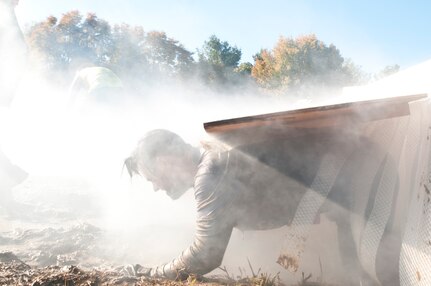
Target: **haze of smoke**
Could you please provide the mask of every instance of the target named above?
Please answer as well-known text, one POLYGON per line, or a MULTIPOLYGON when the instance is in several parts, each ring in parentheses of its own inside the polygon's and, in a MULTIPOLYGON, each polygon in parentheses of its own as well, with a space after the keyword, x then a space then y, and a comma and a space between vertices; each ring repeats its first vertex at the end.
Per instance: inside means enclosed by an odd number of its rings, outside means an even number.
MULTIPOLYGON (((9 113, 5 134, 1 144, 14 161, 35 176, 45 178, 44 183, 53 189, 49 194, 60 200, 65 198, 67 179, 74 178, 79 181, 88 182, 88 185, 78 185, 76 190, 69 189, 68 194, 75 192, 91 196, 91 200, 97 201, 100 212, 95 222, 107 230, 106 244, 111 245, 111 254, 118 263, 137 263, 153 265, 167 261, 177 256, 193 239, 195 208, 191 190, 180 201, 173 202, 162 193, 153 193, 151 184, 138 176, 130 180, 121 171, 123 160, 133 148, 138 140, 146 131, 157 128, 169 129, 179 134, 187 141, 194 145, 207 136, 202 127, 202 122, 292 109, 325 103, 334 103, 338 100, 346 102, 351 98, 319 96, 300 100, 296 98, 264 98, 254 95, 252 89, 249 96, 230 94, 212 94, 207 89, 197 93, 195 88, 178 85, 167 86, 151 91, 142 100, 131 96, 120 110, 110 106, 89 105, 83 110, 74 110, 67 106, 67 91, 55 89, 49 81, 44 82, 39 74, 30 72, 23 80, 9 113), (65 179, 64 183, 58 182, 58 178, 65 179)), ((237 267, 247 268, 246 257, 257 267, 275 273, 275 263, 284 230, 280 229, 269 232, 235 232, 223 263, 234 273, 238 274, 237 267)), ((336 275, 326 273, 327 267, 335 273, 339 264, 335 247, 318 240, 313 242, 308 258, 313 272, 319 274, 318 256, 326 257, 323 275, 336 275)), ((27 191, 22 189, 18 192, 36 200, 46 191, 42 188, 35 194, 31 195, 32 190, 37 188, 30 184, 27 191)), ((328 237, 333 236, 334 226, 328 222, 314 230, 321 235, 324 231, 328 237)), ((83 207, 92 207, 79 202, 69 210, 79 215, 88 213, 83 207)), ((76 215, 76 220, 88 220, 86 216, 76 215)), ((56 199, 52 199, 52 205, 57 204, 56 199)), ((360 95, 365 94, 361 88, 360 95)))
MULTIPOLYGON (((252 94, 248 96, 238 96, 230 94, 191 94, 192 89, 179 86, 170 86, 154 91, 144 99, 128 102, 123 109, 98 106, 87 106, 85 110, 70 110, 66 103, 67 92, 52 88, 49 82, 38 81, 22 84, 10 113, 11 123, 5 148, 17 164, 28 170, 32 176, 42 177, 46 188, 51 188, 49 200, 54 207, 60 201, 74 193, 95 202, 88 204, 77 203, 68 209, 80 220, 94 222, 94 216, 88 219, 84 215, 89 213, 88 207, 100 208, 95 222, 107 231, 105 241, 114 262, 121 263, 139 263, 145 265, 154 265, 168 261, 176 256, 192 242, 194 231, 195 206, 192 190, 175 203, 161 192, 153 193, 151 184, 141 177, 128 178, 126 173, 121 171, 123 161, 134 147, 137 141, 146 131, 157 128, 164 128, 176 132, 193 145, 199 145, 200 139, 208 139, 201 123, 214 120, 293 109, 307 105, 311 101, 284 100, 277 98, 260 98, 252 94), (78 185, 75 191, 71 186, 71 179, 85 184, 78 185)), ((247 269, 247 256, 257 268, 261 267, 268 272, 275 273, 281 269, 274 263, 280 247, 268 248, 275 239, 281 241, 280 230, 264 234, 249 232, 243 234, 235 232, 227 253, 224 264, 231 272, 239 275, 238 266, 247 269)), ((41 194, 46 191, 30 184, 27 191, 17 193, 35 199, 49 199, 41 194), (35 194, 30 194, 33 188, 35 194)))
MULTIPOLYGON (((155 194, 150 183, 139 177, 128 180, 126 172, 121 172, 123 160, 134 147, 137 141, 146 131, 157 128, 164 128, 176 132, 193 145, 198 145, 201 139, 208 139, 203 129, 202 122, 293 109, 319 103, 310 99, 299 100, 295 98, 264 98, 252 94, 248 95, 193 93, 193 88, 181 86, 168 86, 154 90, 143 99, 130 100, 120 110, 109 106, 87 105, 84 110, 70 110, 67 104, 67 92, 55 89, 49 82, 41 82, 39 77, 33 74, 26 79, 39 79, 22 84, 10 112, 13 124, 9 126, 6 149, 14 160, 34 176, 45 177, 44 186, 52 184, 50 195, 58 199, 49 199, 53 206, 74 192, 97 203, 84 204, 76 203, 70 209, 80 221, 94 221, 94 217, 86 218, 88 207, 100 208, 95 223, 107 231, 104 241, 111 259, 117 263, 138 263, 151 266, 166 262, 175 257, 192 242, 194 231, 195 206, 192 190, 178 201, 173 202, 161 192, 155 194), (73 190, 70 186, 70 178, 85 182, 84 189, 73 190), (49 183, 53 176, 57 178, 56 183, 49 183)), ((239 275, 238 266, 251 276, 247 263, 248 257, 255 267, 272 274, 282 270, 275 262, 284 230, 263 232, 234 233, 223 263, 234 275, 239 275)), ((336 260, 335 252, 331 253, 326 246, 319 245, 330 258, 325 261, 325 275, 330 276, 326 267, 336 260)), ((307 260, 314 264, 311 271, 318 274, 318 257, 311 251, 307 260)), ((297 281, 300 277, 284 273, 283 278, 297 281)), ((32 196, 35 200, 48 197, 40 196, 45 190, 39 189, 39 193, 32 196)), ((36 187, 29 184, 27 195, 36 187)))

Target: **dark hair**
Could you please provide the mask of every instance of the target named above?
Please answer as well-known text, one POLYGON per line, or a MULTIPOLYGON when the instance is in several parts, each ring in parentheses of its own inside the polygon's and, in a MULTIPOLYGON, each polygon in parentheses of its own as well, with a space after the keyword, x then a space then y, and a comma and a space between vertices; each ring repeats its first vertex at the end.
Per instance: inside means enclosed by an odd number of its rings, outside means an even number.
POLYGON ((137 163, 135 157, 131 156, 124 160, 123 169, 123 171, 125 166, 130 177, 133 177, 134 174, 138 174, 139 173, 137 167, 137 163))
POLYGON ((131 178, 135 174, 139 174, 139 169, 144 169, 151 172, 153 168, 154 159, 161 155, 171 155, 176 156, 184 154, 184 150, 187 145, 180 136, 170 131, 162 129, 157 129, 148 132, 140 139, 135 150, 133 152, 131 156, 125 159, 124 164, 131 178))

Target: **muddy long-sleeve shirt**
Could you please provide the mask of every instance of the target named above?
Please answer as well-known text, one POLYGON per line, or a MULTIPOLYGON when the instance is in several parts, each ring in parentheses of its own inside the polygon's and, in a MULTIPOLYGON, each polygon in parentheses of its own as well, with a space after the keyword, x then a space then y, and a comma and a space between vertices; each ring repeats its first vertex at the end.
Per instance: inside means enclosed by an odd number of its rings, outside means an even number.
POLYGON ((308 140, 308 144, 303 142, 304 138, 285 142, 275 142, 226 151, 211 148, 203 153, 194 184, 195 197, 197 205, 197 212, 196 231, 194 241, 179 257, 168 263, 152 269, 151 276, 173 279, 181 278, 189 274, 205 274, 218 267, 221 263, 231 235, 233 228, 237 228, 241 230, 257 230, 272 229, 288 225, 293 218, 298 204, 306 189, 310 184, 317 170, 322 154, 326 152, 327 144, 323 144, 321 140, 308 140))

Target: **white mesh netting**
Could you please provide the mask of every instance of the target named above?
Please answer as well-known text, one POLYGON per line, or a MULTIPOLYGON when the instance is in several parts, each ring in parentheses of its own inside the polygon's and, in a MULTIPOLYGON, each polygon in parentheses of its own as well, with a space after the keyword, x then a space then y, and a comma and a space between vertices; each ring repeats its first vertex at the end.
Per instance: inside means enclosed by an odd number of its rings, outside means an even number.
POLYGON ((430 156, 430 125, 429 118, 430 106, 427 100, 410 103, 411 112, 409 130, 405 145, 402 151, 402 157, 405 163, 400 165, 400 177, 405 180, 402 181, 401 190, 408 194, 409 206, 406 218, 407 222, 404 233, 400 259, 400 279, 402 285, 431 285, 431 204, 430 185, 431 181, 430 156))
MULTIPOLYGON (((350 213, 350 223, 357 254, 362 268, 375 281, 379 281, 376 263, 383 244, 388 243, 385 237, 388 228, 402 239, 400 254, 395 256, 398 260, 400 285, 431 285, 431 155, 429 151, 430 145, 430 106, 428 98, 409 103, 410 115, 375 121, 366 124, 361 133, 377 146, 367 151, 367 155, 360 160, 366 161, 351 180, 350 190, 353 194, 353 207, 355 211, 350 213), (370 197, 373 201, 370 207, 370 197), (374 189, 374 194, 369 190, 374 189)), ((349 160, 350 153, 338 154, 334 161, 331 155, 322 161, 316 178, 302 200, 288 233, 278 263, 292 271, 297 271, 307 238, 308 230, 334 183, 336 175, 341 171, 344 160, 349 160)))

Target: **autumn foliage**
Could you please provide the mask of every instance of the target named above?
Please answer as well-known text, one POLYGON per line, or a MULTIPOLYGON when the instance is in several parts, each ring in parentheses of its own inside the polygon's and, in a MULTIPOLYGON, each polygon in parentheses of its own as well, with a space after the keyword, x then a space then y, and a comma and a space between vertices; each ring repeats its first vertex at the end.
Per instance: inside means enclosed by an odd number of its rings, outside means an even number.
POLYGON ((306 35, 295 38, 280 37, 272 49, 263 49, 254 56, 254 63, 241 62, 242 50, 212 35, 195 54, 188 50, 178 41, 169 37, 163 31, 145 31, 143 27, 124 24, 113 25, 91 13, 84 16, 78 11, 70 11, 58 19, 52 16, 41 22, 34 24, 25 32, 32 56, 47 75, 58 77, 60 84, 67 84, 79 68, 90 65, 108 67, 116 73, 132 88, 137 90, 147 85, 169 83, 173 81, 181 82, 194 81, 211 88, 224 89, 234 88, 241 89, 246 85, 260 88, 269 91, 300 94, 312 88, 335 89, 360 82, 362 75, 361 70, 350 61, 343 58, 339 50, 333 44, 327 45, 314 35, 306 35))

